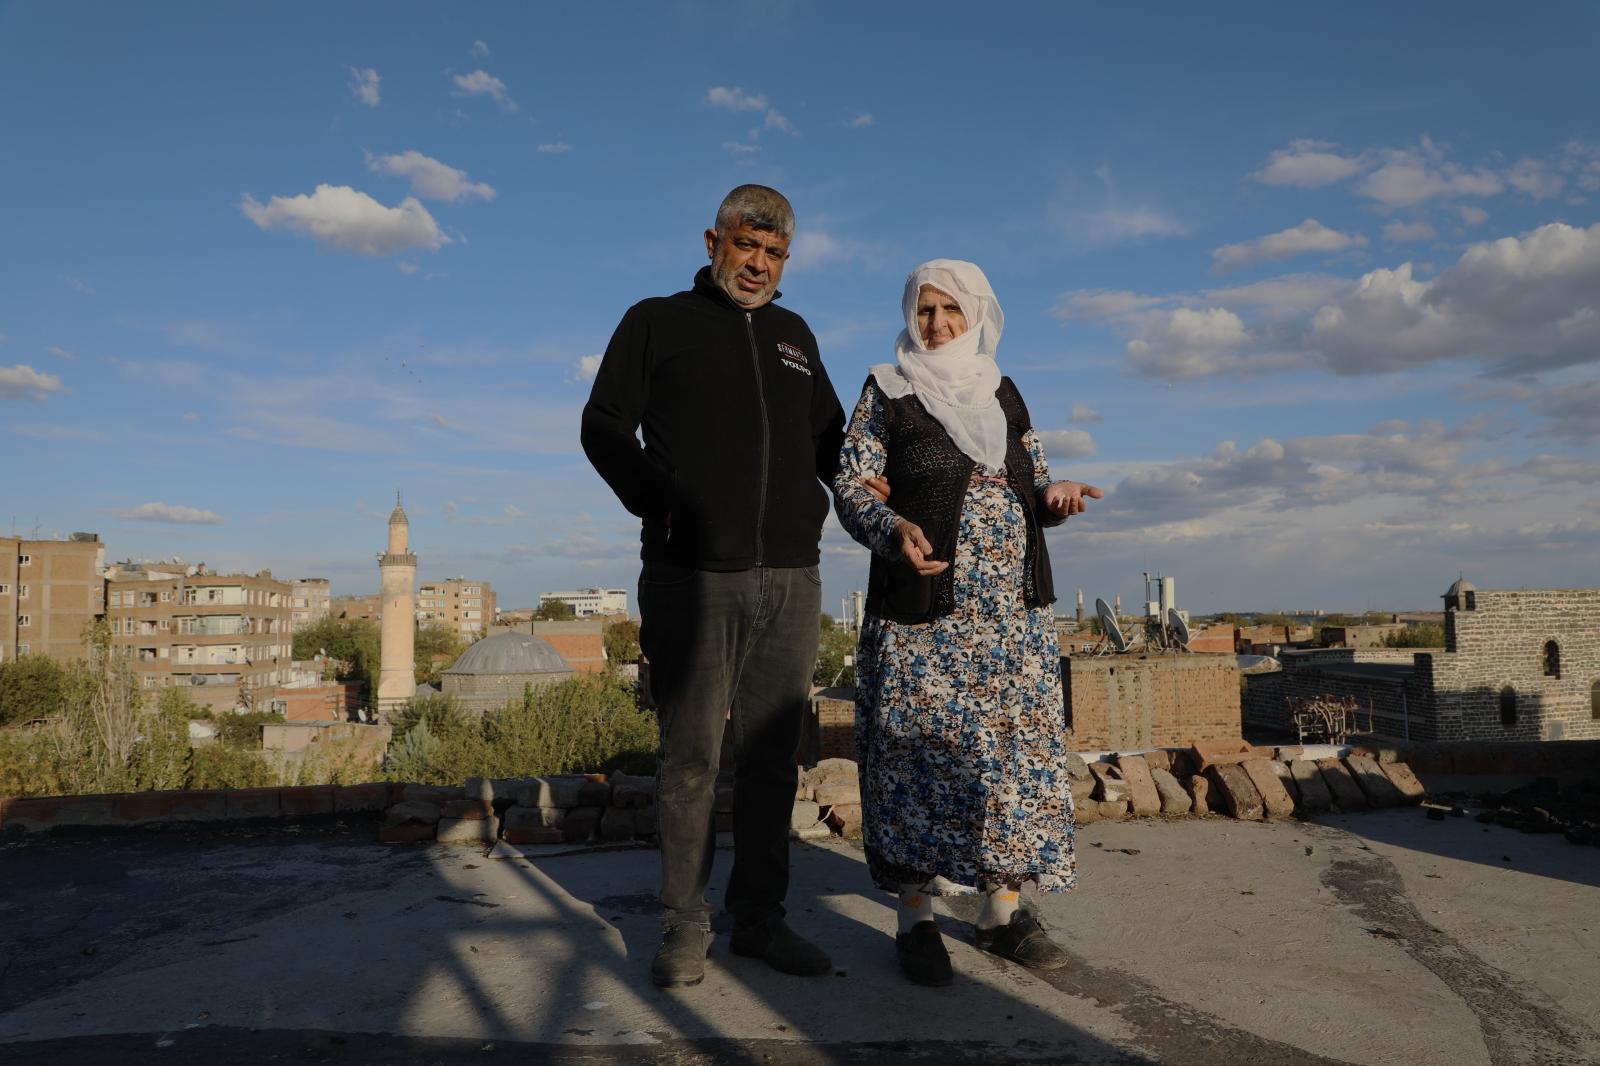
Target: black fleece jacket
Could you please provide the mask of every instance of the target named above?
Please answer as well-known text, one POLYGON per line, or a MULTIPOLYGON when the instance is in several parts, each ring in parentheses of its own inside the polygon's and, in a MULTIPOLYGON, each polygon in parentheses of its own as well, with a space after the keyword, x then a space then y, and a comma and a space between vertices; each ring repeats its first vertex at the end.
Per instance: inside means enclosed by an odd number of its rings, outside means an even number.
POLYGON ((820 482, 830 484, 838 463, 845 416, 817 352, 817 342, 801 317, 771 302, 749 312, 739 307, 700 269, 690 290, 637 303, 625 314, 606 350, 582 416, 581 442, 589 460, 629 511, 643 519, 641 558, 717 571, 815 565, 828 496, 820 482), (643 447, 634 434, 642 428, 643 447))

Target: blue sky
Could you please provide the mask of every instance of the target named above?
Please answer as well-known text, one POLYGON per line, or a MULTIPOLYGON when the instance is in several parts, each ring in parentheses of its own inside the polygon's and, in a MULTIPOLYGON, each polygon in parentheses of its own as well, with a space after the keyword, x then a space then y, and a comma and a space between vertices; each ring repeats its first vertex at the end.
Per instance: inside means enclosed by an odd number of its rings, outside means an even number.
MULTIPOLYGON (((1600 585, 1600 93, 1593 78, 1600 10, 1589 4, 1224 5, 710 4, 0 4, 0 440, 0 526, 99 531, 113 559, 177 556, 223 568, 332 578, 336 594, 371 592, 394 489, 404 489, 423 580, 463 575, 492 581, 504 606, 532 603, 542 589, 635 584, 638 528, 583 461, 576 427, 595 359, 627 305, 685 287, 704 257, 700 234, 728 187, 754 180, 784 189, 800 219, 783 302, 808 317, 847 408, 870 365, 890 353, 905 272, 930 256, 969 258, 985 267, 1008 316, 999 358, 1025 394, 1058 473, 1103 485, 1108 499, 1051 536, 1059 588, 1137 601, 1143 568, 1171 573, 1191 610, 1428 608, 1460 570, 1482 587, 1600 585)), ((824 537, 825 605, 864 583, 867 557, 831 521, 824 537)))

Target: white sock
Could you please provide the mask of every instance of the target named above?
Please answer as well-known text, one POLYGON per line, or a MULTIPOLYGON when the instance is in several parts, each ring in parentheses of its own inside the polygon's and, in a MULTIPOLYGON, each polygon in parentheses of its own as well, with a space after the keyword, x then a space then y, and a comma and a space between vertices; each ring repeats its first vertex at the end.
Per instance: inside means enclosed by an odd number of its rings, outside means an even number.
POLYGON ((989 929, 1008 924, 1018 908, 1020 895, 1018 886, 1000 883, 983 885, 983 904, 976 922, 979 929, 989 929))
POLYGON ((914 925, 920 922, 934 920, 934 915, 931 895, 926 892, 922 884, 902 884, 898 899, 898 932, 902 934, 910 932, 914 925))

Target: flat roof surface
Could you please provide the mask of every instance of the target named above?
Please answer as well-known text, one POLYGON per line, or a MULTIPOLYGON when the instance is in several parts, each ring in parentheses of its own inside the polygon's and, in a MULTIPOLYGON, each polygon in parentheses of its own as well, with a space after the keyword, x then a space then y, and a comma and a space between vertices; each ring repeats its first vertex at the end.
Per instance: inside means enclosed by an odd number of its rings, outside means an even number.
MULTIPOLYGON (((870 888, 859 849, 845 842, 794 846, 790 921, 833 954, 835 975, 794 979, 732 954, 719 933, 701 986, 662 992, 647 977, 657 940, 655 852, 377 844, 368 826, 54 839, 0 845, 0 1058, 12 1066, 118 1063, 738 1063, 1033 1062, 1207 1064, 1404 1063, 1412 1066, 1595 1061, 1600 1053, 1600 866, 1594 849, 1455 818, 1433 822, 1415 808, 1298 823, 1241 823, 1226 819, 1097 823, 1080 830, 1078 891, 1028 900, 1072 957, 1068 968, 1041 976, 974 950, 970 898, 941 905, 941 922, 957 973, 951 988, 914 987, 896 969, 892 899, 870 888)), ((717 853, 712 902, 720 901, 732 854, 717 853)))

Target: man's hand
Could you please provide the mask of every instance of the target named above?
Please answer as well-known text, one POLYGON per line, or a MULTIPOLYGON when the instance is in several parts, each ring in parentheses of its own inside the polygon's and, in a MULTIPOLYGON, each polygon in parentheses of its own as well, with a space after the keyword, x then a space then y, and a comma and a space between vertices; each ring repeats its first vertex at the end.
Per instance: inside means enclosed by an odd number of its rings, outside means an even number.
POLYGON ((890 487, 888 479, 881 474, 874 476, 862 478, 861 482, 880 504, 886 504, 890 493, 890 487))
POLYGON ((1054 514, 1066 517, 1081 513, 1087 508, 1085 498, 1100 499, 1105 495, 1098 487, 1074 481, 1063 481, 1049 484, 1044 493, 1044 503, 1047 509, 1054 514))
POLYGON ((934 576, 946 570, 950 564, 946 561, 935 561, 930 558, 933 548, 918 525, 905 519, 901 519, 897 523, 896 528, 901 558, 921 576, 934 576))

